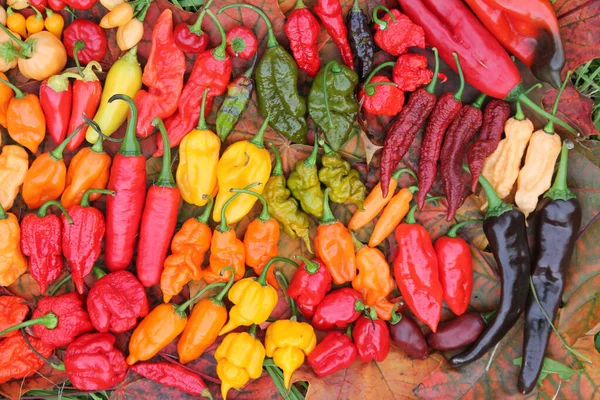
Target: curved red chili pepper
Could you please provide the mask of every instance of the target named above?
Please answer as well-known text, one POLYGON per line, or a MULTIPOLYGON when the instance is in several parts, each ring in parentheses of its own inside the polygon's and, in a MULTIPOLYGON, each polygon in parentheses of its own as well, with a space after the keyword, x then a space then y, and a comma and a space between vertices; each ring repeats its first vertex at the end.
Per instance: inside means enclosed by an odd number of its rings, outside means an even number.
POLYGON ((340 51, 344 64, 354 70, 354 63, 353 56, 348 39, 348 32, 343 17, 341 5, 339 0, 318 0, 316 5, 312 9, 318 16, 329 35, 340 51))

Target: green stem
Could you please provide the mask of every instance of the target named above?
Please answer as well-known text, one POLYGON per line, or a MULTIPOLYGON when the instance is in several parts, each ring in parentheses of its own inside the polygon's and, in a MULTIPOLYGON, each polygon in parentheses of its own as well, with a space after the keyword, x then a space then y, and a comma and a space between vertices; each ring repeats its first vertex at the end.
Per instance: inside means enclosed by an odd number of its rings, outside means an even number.
POLYGON ((44 18, 41 12, 35 7, 30 5, 30 9, 31 7, 34 11, 36 15, 36 20, 41 21, 43 21, 44 18))
POLYGON ((404 173, 408 173, 410 175, 416 180, 418 181, 418 178, 416 174, 411 170, 407 168, 403 168, 396 171, 392 174, 392 179, 396 180, 397 181, 399 179, 400 175, 404 173))
POLYGON ((199 122, 196 128, 196 130, 208 130, 208 126, 206 122, 205 115, 205 106, 206 102, 207 94, 210 90, 210 88, 205 88, 204 92, 203 92, 201 105, 199 122))
POLYGON ((525 120, 525 116, 520 101, 517 101, 516 104, 516 113, 514 117, 515 120, 521 121, 525 120))
POLYGON ((74 43, 73 53, 73 57, 75 61, 77 70, 80 76, 82 77, 84 76, 83 72, 78 55, 80 51, 85 49, 85 45, 84 41, 80 40, 76 40, 74 43))
POLYGON ((264 267, 261 273, 257 279, 255 280, 263 286, 267 286, 267 284, 266 280, 268 271, 270 267, 273 263, 278 261, 285 262, 296 267, 298 267, 297 263, 289 259, 284 257, 277 256, 272 258, 271 258, 267 264, 264 267))
MULTIPOLYGON (((199 298, 201 296, 207 291, 214 288, 227 286, 226 285, 226 284, 222 282, 216 282, 206 286, 185 302, 180 305, 174 307, 177 314, 183 314, 185 309, 193 302, 199 298)), ((232 275, 234 275, 233 272, 232 275)))
POLYGON ((330 207, 329 202, 329 195, 330 189, 328 188, 324 190, 323 212, 323 216, 320 222, 321 225, 327 225, 335 223, 338 221, 333 214, 330 207))
POLYGON ((291 315, 290 320, 295 321, 297 318, 297 309, 295 301, 288 295, 288 291, 289 285, 287 280, 284 274, 279 271, 274 272, 277 282, 278 282, 291 309, 291 315))
POLYGON ((386 30, 388 27, 388 22, 384 21, 379 18, 378 18, 377 14, 380 9, 385 11, 395 25, 397 23, 397 21, 393 14, 389 9, 382 5, 378 5, 373 9, 372 16, 373 22, 378 25, 379 25, 381 31, 382 30, 386 30))
POLYGON ((63 154, 68 144, 83 128, 89 126, 85 122, 81 124, 68 136, 53 150, 49 152, 50 157, 56 161, 59 161, 63 159, 63 154))
POLYGON ((2 24, 0 24, 0 29, 1 29, 15 42, 20 46, 21 50, 22 51, 18 52, 21 56, 26 56, 31 54, 33 50, 33 48, 32 50, 33 45, 32 43, 28 43, 24 41, 19 38, 14 34, 5 26, 2 24))
MULTIPOLYGON (((26 95, 18 88, 15 85, 8 81, 4 79, 0 78, 0 81, 9 87, 14 91, 15 95, 15 99, 21 99, 25 97, 26 95)), ((1 23, 0 26, 3 26, 1 23)))
POLYGON ((251 9, 257 13, 264 21, 267 27, 267 38, 268 36, 267 47, 272 48, 278 46, 279 44, 275 36, 271 22, 266 14, 259 8, 255 6, 247 4, 236 3, 221 8, 217 11, 217 15, 228 9, 233 8, 247 8, 251 9))
POLYGON ((65 216, 70 225, 74 224, 70 216, 67 211, 61 203, 55 200, 50 200, 43 204, 39 209, 37 213, 38 217, 42 218, 46 216, 48 207, 53 206, 55 206, 60 209, 60 210, 65 216))
POLYGON ((256 63, 258 57, 257 56, 258 53, 255 53, 252 64, 250 66, 242 75, 247 78, 251 78, 255 67, 256 63))
MULTIPOLYGON (((513 209, 511 206, 503 202, 494 189, 489 181, 481 174, 478 180, 482 187, 484 191, 488 205, 488 209, 484 218, 497 217, 513 209)), ((466 164, 461 165, 464 170, 470 173, 470 171, 466 164)))
POLYGON ((361 249, 365 247, 365 244, 361 242, 358 240, 353 232, 351 232, 351 236, 355 250, 356 253, 361 249))
POLYGON ((283 174, 283 170, 281 157, 279 152, 276 147, 272 144, 274 143, 269 143, 271 149, 274 154, 275 158, 275 164, 272 171, 272 176, 282 176, 283 174))
MULTIPOLYGON (((227 200, 223 206, 222 210, 221 211, 221 219, 219 227, 217 229, 221 232, 226 232, 230 230, 231 228, 227 225, 226 216, 226 210, 229 205, 238 197, 242 194, 240 193, 236 193, 227 200)), ((259 183, 253 183, 243 188, 247 190, 253 187, 259 186, 261 184, 259 183)))
POLYGON ((49 365, 53 368, 59 370, 64 371, 65 367, 64 363, 58 364, 55 363, 51 361, 39 353, 31 344, 28 338, 28 336, 24 329, 21 329, 22 334, 25 341, 27 345, 34 354, 38 357, 43 360, 49 365))
POLYGON ((333 129, 334 127, 331 112, 329 105, 328 93, 327 86, 327 76, 329 68, 337 65, 339 69, 339 64, 335 61, 330 61, 326 66, 324 70, 322 89, 323 90, 325 107, 328 120, 330 128, 333 129))
POLYGON ((208 224, 208 222, 210 217, 214 202, 213 196, 204 194, 202 199, 208 199, 207 203, 202 214, 196 218, 197 221, 204 224, 208 224))
MULTIPOLYGON (((142 154, 139 142, 136 137, 136 128, 138 116, 137 106, 132 98, 123 94, 115 94, 107 101, 110 103, 117 100, 125 101, 128 105, 130 110, 130 115, 124 138, 119 150, 119 154, 126 156, 141 156, 142 154)), ((129 51, 126 56, 130 53, 129 51)))
POLYGON ((163 121, 159 118, 155 118, 152 120, 152 124, 154 127, 158 127, 162 137, 163 147, 165 150, 163 154, 162 164, 160 173, 156 182, 156 186, 162 187, 173 188, 175 187, 175 180, 172 173, 171 164, 171 155, 169 138, 164 125, 163 121))
POLYGON ((304 0, 297 0, 295 5, 295 9, 307 8, 306 7, 306 6, 303 1, 304 0))
POLYGON ((453 226, 451 228, 446 234, 446 236, 452 238, 456 238, 457 236, 457 231, 466 225, 474 223, 484 222, 480 219, 472 219, 474 220, 469 220, 456 224, 453 226))
POLYGON ((65 284, 69 281, 71 280, 72 276, 71 274, 67 274, 62 280, 57 283, 49 293, 49 296, 54 296, 59 289, 65 284))
POLYGON ((266 222, 272 218, 268 210, 268 205, 266 199, 260 194, 250 190, 233 188, 229 191, 236 193, 242 193, 250 195, 256 197, 262 204, 262 210, 260 215, 258 218, 261 222, 266 222))
MULTIPOLYGON (((362 12, 362 8, 361 10, 359 2, 358 0, 354 0, 353 2, 353 6, 351 10, 351 12, 362 12)), ((298 0, 300 1, 302 0, 298 0)))
MULTIPOLYGON (((411 208, 407 214, 404 221, 407 224, 415 224, 416 222, 415 213, 418 207, 417 203, 411 207, 411 208)), ((437 200, 444 198, 444 196, 438 196, 434 197, 430 197, 425 200, 425 202, 434 202, 437 200)))
POLYGON ((547 197, 553 200, 560 200, 567 201, 576 197, 572 191, 568 188, 567 181, 568 151, 575 145, 569 140, 565 140, 562 145, 559 165, 557 173, 551 188, 545 193, 543 197, 547 197))
POLYGON ((530 99, 524 94, 519 95, 518 100, 519 101, 531 109, 538 114, 559 125, 575 136, 579 136, 579 132, 566 123, 546 111, 530 99))
POLYGON ((58 316, 54 312, 50 312, 40 317, 28 320, 12 326, 0 332, 0 338, 6 334, 19 329, 22 328, 34 325, 41 325, 51 330, 56 328, 58 325, 58 316))
POLYGON ((483 103, 487 97, 487 95, 483 93, 470 105, 473 107, 477 109, 481 109, 483 103))
POLYGON ((324 139, 320 138, 319 138, 318 142, 321 147, 323 147, 325 156, 326 155, 331 155, 335 154, 335 151, 326 143, 324 139))
POLYGON ((95 275, 97 279, 99 279, 106 275, 107 273, 99 267, 98 266, 94 266, 92 269, 94 274, 95 275))
MULTIPOLYGON (((396 62, 394 61, 388 61, 390 62, 385 62, 379 65, 373 69, 373 70, 368 76, 364 83, 363 87, 365 87, 365 88, 369 85, 371 80, 373 79, 377 72, 381 71, 380 70, 389 66, 395 66, 396 62)), ((367 93, 367 94, 372 95, 372 94, 367 93)))
POLYGON ((317 157, 318 156, 319 142, 318 140, 314 140, 313 148, 310 155, 304 160, 304 164, 308 167, 312 167, 316 165, 317 157))
POLYGON ((465 85, 464 74, 461 66, 459 60, 458 55, 456 52, 452 52, 453 56, 455 60, 456 65, 458 74, 460 79, 460 84, 459 88, 455 93, 453 97, 458 101, 461 102, 464 91, 465 85))
POLYGON ((3 206, 0 203, 0 220, 3 220, 8 218, 8 216, 5 211, 3 206))
POLYGON ((397 312, 397 308, 399 307, 399 304, 395 304, 392 310, 392 312, 390 322, 391 325, 395 325, 399 323, 402 319, 403 318, 402 314, 401 314, 397 312))
POLYGON ((216 16, 211 10, 207 10, 207 14, 213 19, 220 33, 221 39, 221 43, 216 47, 212 51, 213 57, 218 60, 224 60, 227 58, 226 49, 227 44, 226 39, 226 34, 224 29, 222 25, 216 16))
POLYGON ((64 92, 69 90, 69 78, 81 79, 81 76, 77 74, 69 72, 65 72, 59 75, 54 75, 47 80, 47 86, 54 90, 56 93, 64 92))
POLYGON ((435 61, 435 65, 434 70, 432 81, 430 83, 426 88, 427 91, 432 94, 435 94, 435 91, 438 79, 439 69, 439 56, 437 48, 433 47, 432 50, 434 54, 435 61))
POLYGON ((113 195, 113 197, 116 193, 117 192, 111 190, 99 189, 92 188, 87 190, 86 190, 80 202, 80 206, 84 207, 88 207, 90 206, 90 202, 89 198, 92 193, 98 193, 102 194, 113 195))
MULTIPOLYGON (((572 72, 573 71, 569 70, 566 75, 565 79, 562 84, 556 96, 555 101, 553 105, 552 112, 552 116, 556 116, 558 109, 560 98, 566 86, 570 79, 572 72)), ((554 123, 551 119, 544 128, 543 131, 549 134, 554 134, 555 129, 554 127, 554 123)))
POLYGON ((226 295, 235 281, 235 271, 233 267, 229 266, 224 268, 220 271, 220 275, 224 275, 224 272, 229 271, 230 273, 230 278, 226 285, 223 288, 219 293, 210 299, 216 302, 223 303, 223 300, 226 295))
POLYGON ((254 337, 255 339, 256 335, 257 326, 256 324, 252 324, 250 327, 248 332, 250 336, 254 337))
POLYGON ((294 258, 299 259, 305 264, 304 268, 308 274, 309 273, 311 275, 315 273, 319 270, 319 266, 316 262, 308 260, 303 256, 299 255, 295 255, 294 258))
POLYGON ((251 141, 250 139, 250 143, 254 144, 257 148, 263 149, 264 147, 264 135, 270 119, 270 114, 267 114, 267 115, 264 121, 259 130, 255 135, 251 141))
POLYGON ((190 32, 200 36, 204 33, 201 28, 202 27, 202 23, 207 10, 211 5, 213 1, 214 0, 208 0, 204 5, 201 12, 200 13, 194 24, 190 26, 188 28, 190 32))
POLYGON ((379 86, 392 86, 397 87, 397 84, 393 82, 385 81, 381 81, 383 82, 370 82, 367 86, 367 84, 363 85, 364 90, 365 88, 365 93, 370 96, 373 96, 376 92, 376 87, 379 86))

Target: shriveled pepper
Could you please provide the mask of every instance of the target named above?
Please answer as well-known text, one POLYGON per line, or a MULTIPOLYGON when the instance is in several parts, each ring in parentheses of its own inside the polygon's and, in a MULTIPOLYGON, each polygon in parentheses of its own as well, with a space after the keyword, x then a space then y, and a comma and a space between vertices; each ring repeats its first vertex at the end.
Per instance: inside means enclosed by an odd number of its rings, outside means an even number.
POLYGON ((168 362, 152 363, 145 362, 136 364, 131 367, 132 371, 146 378, 166 386, 174 387, 192 395, 201 396, 212 399, 210 392, 201 376, 180 365, 168 362))
POLYGON ((309 364, 313 370, 318 376, 322 377, 330 375, 341 370, 349 367, 355 362, 358 355, 357 349, 349 335, 338 331, 329 332, 325 337, 315 348, 307 358, 309 364))
POLYGON ((24 181, 29 165, 29 158, 26 150, 19 146, 15 145, 4 145, 0 157, 0 204, 4 210, 9 210, 13 205, 20 188, 24 181))
MULTIPOLYGON (((269 121, 268 115, 259 130, 251 140, 238 141, 228 147, 219 160, 217 167, 217 174, 219 191, 215 203, 213 214, 213 220, 217 222, 221 221, 221 216, 224 205, 235 194, 230 191, 231 188, 242 188, 254 183, 260 184, 252 190, 261 195, 271 173, 271 159, 269 151, 265 149, 263 141, 266 128, 269 121)), ((241 194, 230 205, 224 215, 229 224, 239 222, 251 209, 258 198, 245 194, 241 194)))
POLYGON ((331 60, 317 75, 313 81, 308 99, 308 111, 311 118, 323 132, 328 143, 335 151, 339 151, 347 141, 353 128, 358 111, 358 104, 353 93, 358 83, 358 75, 351 68, 331 60))
POLYGON ((216 122, 216 131, 219 138, 224 142, 235 127, 247 107, 254 88, 254 80, 252 79, 256 58, 249 68, 242 74, 230 82, 227 88, 227 94, 217 113, 216 122))
POLYGON ((5 212, 0 203, 0 235, 3 239, 0 243, 0 286, 9 286, 15 282, 27 269, 28 263, 21 250, 21 232, 18 219, 14 214, 5 212))
POLYGON ((394 56, 399 56, 407 52, 409 47, 414 47, 425 48, 425 35, 423 28, 413 23, 410 18, 395 9, 391 10, 382 5, 378 5, 373 10, 372 14, 376 32, 374 38, 376 43, 381 49, 394 56), (379 10, 385 11, 386 15, 380 19, 377 15, 379 10))
POLYGON ((323 262, 317 259, 310 261, 301 256, 295 256, 303 261, 294 274, 287 289, 288 296, 296 302, 300 306, 316 307, 322 301, 325 296, 331 289, 332 280, 331 275, 323 262))
POLYGON ((306 212, 319 218, 323 218, 323 202, 324 194, 320 183, 316 164, 318 153, 318 141, 315 140, 314 146, 310 155, 305 160, 297 161, 294 171, 292 171, 287 181, 287 186, 290 190, 292 194, 299 202, 302 209, 306 212))
POLYGON ((357 96, 359 103, 366 112, 375 115, 395 116, 401 111, 404 105, 405 98, 404 93, 388 78, 384 76, 374 75, 385 63, 378 66, 367 78, 360 90, 357 96))
MULTIPOLYGON (((9 327, 22 322, 30 311, 24 299, 18 296, 0 296, 0 331, 2 331, 9 327)), ((4 335, 0 335, 0 339, 16 335, 17 331, 13 331, 4 335)))
MULTIPOLYGON (((10 380, 24 378, 36 373, 46 362, 36 355, 27 344, 24 338, 24 333, 19 332, 18 334, 9 338, 0 341, 0 384, 10 380)), ((53 353, 53 348, 45 345, 39 340, 33 337, 28 338, 31 345, 44 357, 48 357, 53 353)))
POLYGON ((339 285, 352 281, 356 275, 356 263, 354 247, 352 237, 347 228, 339 221, 334 216, 329 206, 329 189, 326 189, 324 199, 324 214, 318 227, 315 239, 315 253, 317 257, 323 261, 330 273, 334 284, 339 285))
POLYGON ((349 43, 354 56, 355 70, 358 74, 361 80, 365 80, 370 73, 373 67, 375 48, 375 44, 369 21, 366 14, 362 11, 359 0, 354 0, 353 5, 346 18, 346 24, 349 34, 349 43))
POLYGON ((316 307, 311 323, 315 329, 327 331, 337 328, 344 329, 357 320, 364 309, 364 303, 361 296, 361 293, 351 288, 346 287, 332 291, 327 294, 316 307))
POLYGON ((357 320, 352 330, 352 337, 357 349, 358 357, 364 362, 376 361, 377 362, 383 362, 389 354, 390 350, 390 333, 387 323, 376 316, 374 310, 370 309, 368 315, 361 315, 357 320))
POLYGON ((429 84, 433 77, 433 72, 427 68, 428 63, 426 55, 418 54, 403 54, 396 60, 393 71, 393 80, 401 91, 412 92, 422 85, 429 84))
POLYGON ((324 154, 321 159, 322 167, 318 173, 320 182, 330 189, 330 199, 335 203, 342 204, 349 201, 355 204, 361 210, 366 192, 366 187, 362 182, 358 170, 352 168, 349 162, 345 161, 338 152, 334 152, 325 142, 320 142, 324 149, 324 154))
POLYGON ((290 46, 295 60, 299 68, 305 71, 309 77, 313 78, 318 73, 320 66, 320 60, 317 43, 320 30, 320 26, 318 21, 306 6, 302 0, 297 0, 294 8, 287 17, 284 27, 284 31, 290 42, 290 46))
POLYGON ((339 50, 343 61, 346 66, 352 69, 354 68, 352 51, 348 39, 348 34, 347 29, 344 23, 343 15, 343 11, 339 0, 318 0, 313 9, 321 21, 324 27, 339 50))

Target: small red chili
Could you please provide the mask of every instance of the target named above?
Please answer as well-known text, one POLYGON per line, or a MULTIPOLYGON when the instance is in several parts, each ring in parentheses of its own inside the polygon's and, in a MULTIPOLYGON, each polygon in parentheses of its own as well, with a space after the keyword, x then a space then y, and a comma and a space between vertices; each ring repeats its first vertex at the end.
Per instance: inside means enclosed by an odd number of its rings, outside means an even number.
POLYGON ((232 28, 227 32, 226 37, 227 46, 226 50, 229 55, 233 57, 238 57, 244 59, 248 59, 254 56, 258 47, 258 41, 252 30, 244 26, 238 25, 232 28))

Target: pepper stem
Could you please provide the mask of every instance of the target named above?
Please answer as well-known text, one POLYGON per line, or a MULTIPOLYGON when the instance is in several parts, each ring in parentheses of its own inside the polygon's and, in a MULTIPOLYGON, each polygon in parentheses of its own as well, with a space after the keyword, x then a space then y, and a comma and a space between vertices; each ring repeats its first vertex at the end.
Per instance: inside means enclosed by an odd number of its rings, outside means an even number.
MULTIPOLYGON (((15 98, 18 99, 24 98, 26 95, 18 88, 15 85, 8 81, 4 79, 0 78, 0 81, 9 87, 13 90, 15 94, 15 98)), ((4 26, 1 24, 0 24, 0 25, 4 26)))
POLYGON ((261 273, 257 279, 257 282, 261 284, 263 286, 268 286, 267 281, 266 283, 267 273, 269 269, 272 264, 279 261, 281 262, 285 262, 298 268, 298 264, 290 259, 283 257, 277 256, 272 258, 271 258, 264 267, 261 273))
POLYGON ((438 51, 436 47, 433 47, 432 50, 434 54, 435 63, 433 76, 432 80, 428 86, 426 87, 426 91, 427 91, 432 94, 435 94, 435 91, 438 79, 439 69, 439 56, 438 51))
POLYGON ((98 266, 94 266, 92 269, 94 274, 95 275, 98 280, 108 274, 98 266))
POLYGON ((351 232, 351 235, 353 243, 355 250, 355 252, 357 252, 364 247, 365 247, 364 243, 363 243, 358 240, 353 232, 351 232))
MULTIPOLYGON (((351 12, 362 12, 362 8, 361 10, 359 2, 358 0, 354 0, 353 2, 353 6, 352 7, 351 12)), ((298 0, 300 1, 302 0, 298 0)))
MULTIPOLYGON (((128 104, 130 111, 130 117, 127 126, 125 136, 119 150, 119 154, 126 156, 141 156, 142 154, 138 140, 136 138, 136 128, 138 116, 137 106, 132 98, 123 94, 115 94, 108 100, 109 104, 116 100, 120 100, 124 101, 128 104)), ((129 54, 129 52, 125 55, 129 54)))
POLYGON ((169 138, 164 125, 163 121, 159 118, 154 118, 152 121, 152 126, 158 127, 162 137, 163 147, 165 150, 163 154, 162 164, 160 173, 156 182, 156 186, 163 187, 171 188, 175 187, 175 181, 172 173, 171 166, 171 155, 169 138))
POLYGON ((320 223, 323 225, 327 225, 332 224, 338 221, 333 214, 330 207, 329 202, 329 195, 330 189, 328 188, 324 190, 323 212, 323 216, 320 223))
POLYGON ((553 200, 560 200, 567 201, 576 197, 572 191, 568 188, 567 183, 568 150, 574 148, 574 144, 569 140, 565 140, 562 145, 559 166, 556 176, 551 188, 545 193, 543 197, 547 197, 553 200))
POLYGON ((242 75, 246 77, 247 78, 251 78, 252 75, 256 64, 257 58, 257 53, 255 53, 252 63, 250 66, 242 75))
POLYGON ((55 363, 51 361, 42 355, 32 346, 24 329, 21 329, 22 334, 25 341, 27 345, 34 354, 38 357, 43 360, 49 365, 53 368, 59 370, 64 371, 65 367, 64 363, 58 364, 55 363))
POLYGON ((418 181, 418 178, 416 174, 411 170, 407 168, 403 168, 396 171, 392 174, 392 179, 396 180, 397 181, 399 179, 400 175, 404 173, 408 173, 410 175, 416 180, 418 181))
POLYGON ((559 125, 572 134, 576 136, 580 136, 579 132, 563 121, 555 116, 549 113, 533 101, 527 97, 525 93, 523 93, 516 99, 531 109, 538 114, 559 125))
POLYGON ((311 275, 317 272, 319 268, 319 265, 315 262, 307 259, 303 256, 299 255, 296 255, 293 257, 300 260, 305 264, 304 269, 311 275))
POLYGON ((204 224, 207 224, 210 217, 214 202, 213 196, 204 194, 202 197, 204 199, 208 199, 208 201, 206 205, 202 214, 196 218, 197 221, 204 224))
POLYGON ((472 103, 472 107, 476 108, 477 109, 481 109, 483 103, 487 97, 488 96, 484 93, 483 93, 472 103))
POLYGON ((6 334, 19 329, 22 328, 34 325, 41 325, 51 330, 56 328, 58 325, 58 316, 54 312, 50 312, 40 317, 28 320, 12 326, 0 332, 0 337, 6 334))
POLYGON ((199 36, 203 34, 202 28, 202 23, 207 10, 212 4, 213 0, 208 0, 204 5, 198 17, 193 25, 189 25, 189 28, 188 28, 190 32, 199 36))
POLYGON ((391 325, 395 325, 399 323, 402 319, 403 318, 402 314, 398 313, 397 310, 399 306, 399 304, 395 304, 392 309, 391 317, 390 322, 391 325))
MULTIPOLYGON (((516 101, 516 107, 517 111, 514 117, 514 119, 518 120, 520 121, 525 120, 525 115, 524 115, 520 101, 516 101)), ((536 84, 532 86, 524 92, 525 94, 529 94, 530 92, 543 86, 541 83, 536 83, 536 84)))
POLYGON ((257 326, 256 324, 252 324, 250 327, 248 332, 250 336, 254 337, 255 339, 256 335, 257 326))
MULTIPOLYGON (((418 204, 414 204, 410 209, 405 218, 404 222, 407 224, 415 224, 416 222, 415 213, 418 207, 418 204)), ((425 200, 425 202, 433 202, 440 199, 444 198, 444 196, 438 196, 434 197, 430 197, 425 200)))
POLYGON ((469 220, 453 225, 451 228, 446 234, 446 236, 452 238, 456 238, 457 236, 457 231, 466 225, 473 223, 477 223, 482 222, 484 221, 480 219, 471 219, 473 220, 469 220))
POLYGON ((326 155, 330 155, 335 154, 335 151, 326 143, 324 139, 320 138, 319 138, 318 142, 321 147, 323 147, 325 156, 326 155))
POLYGON ((7 219, 8 217, 8 216, 5 211, 3 206, 0 203, 0 220, 7 219))
MULTIPOLYGON (((485 216, 486 219, 492 217, 497 217, 513 209, 511 206, 503 202, 494 189, 489 181, 481 174, 478 180, 482 187, 484 191, 486 198, 488 202, 488 209, 485 216)), ((467 165, 463 163, 462 169, 470 173, 470 171, 467 165)))
POLYGON ((60 210, 65 216, 70 225, 74 224, 70 216, 67 211, 61 203, 55 200, 50 200, 43 204, 39 209, 37 213, 37 216, 41 218, 45 217, 47 215, 47 211, 48 207, 53 206, 55 206, 60 209, 60 210))
POLYGON ((90 206, 90 202, 89 198, 92 193, 98 193, 102 194, 113 195, 113 197, 116 193, 115 191, 102 189, 91 188, 91 189, 86 190, 80 202, 80 206, 84 207, 88 207, 90 206))
MULTIPOLYGON (((395 66, 396 62, 394 61, 388 61, 390 62, 385 62, 379 65, 373 69, 373 70, 368 76, 363 85, 363 87, 369 96, 373 95, 375 91, 374 84, 369 83, 371 82, 371 81, 380 70, 389 66, 395 66), (369 93, 369 87, 373 88, 374 89, 370 91, 369 93)), ((389 84, 394 86, 398 86, 392 82, 377 82, 380 83, 384 83, 389 84)))
POLYGON ((312 167, 316 164, 318 153, 319 145, 319 141, 315 139, 313 146, 313 148, 309 156, 304 160, 304 164, 308 167, 312 167))
POLYGON ((304 0, 297 0, 295 5, 295 9, 304 8, 306 8, 306 6, 303 1, 304 0))
POLYGON ((267 47, 272 48, 278 46, 279 44, 275 36, 271 22, 266 14, 259 8, 255 6, 248 4, 235 3, 221 8, 217 11, 217 15, 228 9, 233 8, 247 8, 251 9, 257 13, 264 21, 266 25, 267 29, 267 38, 268 36, 267 47))
POLYGON ((270 141, 270 147, 275 157, 275 164, 272 171, 272 176, 282 176, 283 174, 283 170, 281 157, 279 152, 275 146, 270 141))
MULTIPOLYGON (((223 206, 221 210, 221 221, 219 226, 218 229, 220 232, 226 232, 230 230, 231 228, 227 225, 226 216, 226 210, 229 205, 238 197, 243 193, 236 193, 227 200, 223 206)), ((253 187, 259 186, 261 184, 259 183, 253 183, 243 188, 247 190, 253 187)))
POLYGON ((257 148, 263 149, 264 147, 264 137, 266 129, 270 119, 270 114, 267 114, 267 115, 264 121, 259 130, 255 135, 251 141, 250 139, 250 143, 254 144, 257 148))
POLYGON ((201 105, 199 122, 196 128, 196 130, 207 130, 208 128, 205 117, 205 106, 206 102, 207 94, 210 90, 210 88, 205 88, 204 92, 203 92, 201 105))
POLYGON ((71 280, 72 276, 71 274, 68 274, 60 281, 56 284, 48 294, 50 295, 48 296, 54 296, 59 289, 65 284, 69 281, 71 280))
POLYGON ((233 284, 235 280, 235 271, 233 267, 229 266, 224 268, 220 271, 220 275, 224 275, 224 272, 229 271, 230 273, 230 278, 226 285, 224 287, 218 294, 213 297, 213 300, 220 302, 222 302, 225 296, 226 295, 233 284))
POLYGON ((53 150, 49 152, 50 157, 52 157, 55 161, 59 161, 63 159, 63 154, 68 144, 84 127, 89 126, 85 122, 81 124, 66 138, 53 150))
POLYGON ((73 57, 75 61, 77 70, 80 76, 82 77, 84 76, 83 72, 78 55, 80 51, 85 49, 85 42, 82 40, 77 40, 74 42, 73 53, 73 57))
POLYGON ((380 9, 385 11, 388 15, 394 24, 398 23, 392 12, 386 7, 382 5, 378 5, 373 9, 372 16, 373 22, 380 26, 380 30, 386 30, 388 27, 388 22, 382 20, 378 18, 377 14, 380 9))
POLYGON ((337 65, 339 69, 339 64, 335 60, 329 62, 326 66, 324 70, 323 79, 322 89, 324 94, 324 99, 325 107, 330 128, 333 129, 334 126, 330 109, 329 104, 327 85, 327 76, 329 68, 337 65))
MULTIPOLYGON (((556 96, 555 101, 553 105, 552 112, 552 116, 556 116, 558 109, 560 98, 565 88, 567 83, 569 82, 572 71, 568 70, 565 79, 562 84, 556 96)), ((549 134, 554 134, 555 129, 554 126, 554 121, 550 120, 544 128, 543 131, 549 134)))
MULTIPOLYGON (((189 299, 180 305, 174 307, 177 314, 183 314, 185 309, 201 296, 207 291, 214 288, 227 286, 226 285, 226 284, 222 282, 216 282, 206 286, 199 291, 193 296, 189 299)), ((234 275, 232 272, 232 276, 234 275)))
POLYGON ((291 315, 290 320, 295 321, 297 320, 297 309, 295 301, 288 295, 288 291, 289 285, 287 280, 284 274, 277 270, 274 274, 276 279, 280 286, 284 290, 282 290, 287 301, 290 306, 291 311, 291 315))
POLYGON ((464 74, 459 60, 458 55, 455 51, 452 54, 455 60, 456 65, 458 74, 460 79, 460 85, 458 89, 455 93, 453 97, 458 101, 461 102, 464 91, 465 85, 464 74))
MULTIPOLYGON (((4 24, 0 24, 0 29, 2 29, 9 37, 11 39, 18 44, 21 48, 21 52, 15 50, 19 56, 19 57, 24 56, 30 55, 32 51, 33 44, 32 43, 28 43, 24 41, 19 38, 8 29, 4 24)), ((11 42, 10 44, 13 49, 14 49, 14 47, 11 42)))
POLYGON ((218 60, 223 60, 227 58, 226 49, 227 44, 226 39, 226 34, 224 29, 222 25, 216 16, 212 11, 208 10, 206 12, 213 20, 217 26, 221 37, 221 41, 219 45, 212 50, 214 58, 218 60))
POLYGON ((250 190, 233 188, 229 190, 232 192, 248 194, 249 195, 256 197, 262 204, 262 210, 260 215, 258 219, 263 222, 265 222, 271 219, 271 216, 268 210, 268 205, 266 199, 260 194, 250 190))

